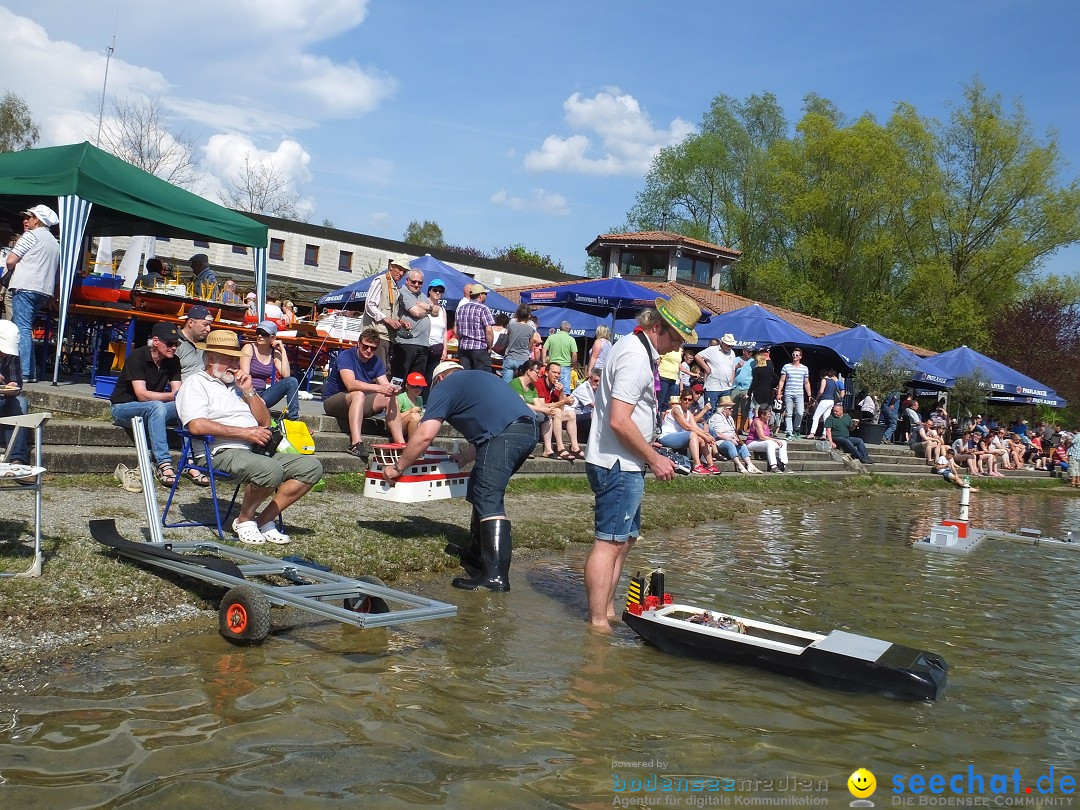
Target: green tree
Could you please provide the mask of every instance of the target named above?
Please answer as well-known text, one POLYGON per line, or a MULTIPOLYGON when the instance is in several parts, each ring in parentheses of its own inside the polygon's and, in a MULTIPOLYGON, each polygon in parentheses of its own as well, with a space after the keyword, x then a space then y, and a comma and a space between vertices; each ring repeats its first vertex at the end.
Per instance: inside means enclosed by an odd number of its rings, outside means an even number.
POLYGON ((37 143, 40 137, 40 127, 32 120, 31 111, 26 101, 12 91, 6 91, 0 103, 0 152, 18 151, 31 148, 37 143))
POLYGON ((493 251, 493 259, 500 260, 559 272, 563 272, 563 265, 548 255, 542 255, 537 252, 529 250, 520 244, 514 244, 501 249, 497 248, 493 251))
POLYGON ((426 220, 421 223, 413 219, 409 224, 404 233, 403 240, 408 243, 438 250, 446 245, 442 229, 436 222, 426 220))
POLYGON ((784 139, 788 124, 773 94, 764 94, 740 102, 725 95, 717 95, 703 119, 700 133, 658 153, 627 220, 636 228, 665 230, 745 251, 743 260, 730 266, 727 287, 739 294, 752 294, 755 269, 769 260, 778 246, 777 224, 768 197, 761 193, 765 158, 771 145, 784 139))

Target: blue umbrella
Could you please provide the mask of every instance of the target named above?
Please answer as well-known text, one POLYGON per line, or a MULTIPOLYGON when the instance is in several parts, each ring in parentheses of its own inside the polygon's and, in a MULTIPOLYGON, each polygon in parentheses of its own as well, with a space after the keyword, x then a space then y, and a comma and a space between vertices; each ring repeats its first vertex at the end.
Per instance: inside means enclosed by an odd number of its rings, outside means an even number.
MULTIPOLYGON (((443 297, 447 309, 453 311, 464 294, 464 285, 474 283, 474 279, 428 254, 411 261, 410 266, 425 273, 425 286, 436 278, 442 280, 446 289, 443 297)), ((322 296, 317 303, 319 307, 357 308, 363 305, 374 277, 368 276, 351 284, 322 296)), ((486 305, 494 311, 513 315, 518 305, 493 290, 488 293, 486 305)), ((403 279, 399 286, 405 285, 403 279)))
POLYGON ((785 343, 792 343, 804 346, 817 346, 820 342, 802 330, 790 324, 775 314, 755 303, 733 311, 713 315, 708 323, 698 327, 697 332, 700 343, 706 343, 713 339, 719 339, 729 332, 735 339, 735 347, 755 349, 759 347, 785 343))
POLYGON ((922 360, 923 373, 916 376, 916 380, 933 382, 947 380, 941 384, 950 388, 958 377, 970 376, 978 371, 990 381, 988 397, 994 400, 1019 404, 1047 404, 1056 407, 1065 407, 1068 402, 1049 387, 1003 364, 964 346, 922 360))
POLYGON ((641 285, 629 282, 621 278, 605 278, 573 283, 521 292, 521 300, 532 305, 561 304, 575 309, 609 313, 623 309, 643 309, 653 306, 657 297, 669 298, 641 285))
POLYGON ((545 334, 550 329, 560 329, 563 321, 569 322, 571 327, 570 334, 575 337, 594 337, 597 326, 604 325, 610 325, 610 318, 605 316, 560 306, 548 306, 536 309, 533 313, 537 320, 541 334, 545 334))
POLYGON ((818 339, 818 343, 834 350, 849 368, 853 369, 864 359, 880 359, 891 352, 895 353, 895 359, 900 365, 910 367, 914 374, 923 370, 922 359, 913 353, 864 325, 860 325, 818 339))

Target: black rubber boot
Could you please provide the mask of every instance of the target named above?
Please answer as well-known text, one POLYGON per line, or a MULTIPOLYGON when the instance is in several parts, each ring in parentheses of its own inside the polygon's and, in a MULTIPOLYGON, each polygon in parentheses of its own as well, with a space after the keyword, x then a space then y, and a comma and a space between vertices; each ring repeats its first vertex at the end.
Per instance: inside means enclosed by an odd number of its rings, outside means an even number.
POLYGON ((510 591, 509 572, 512 556, 511 523, 506 519, 481 521, 481 537, 480 572, 472 578, 455 578, 452 582, 453 586, 461 589, 476 590, 483 588, 498 592, 510 591))
POLYGON ((480 549, 481 540, 480 527, 481 522, 477 510, 473 507, 470 527, 471 541, 463 547, 455 543, 448 543, 444 549, 444 553, 453 556, 458 557, 462 564, 475 570, 479 570, 481 566, 480 549))

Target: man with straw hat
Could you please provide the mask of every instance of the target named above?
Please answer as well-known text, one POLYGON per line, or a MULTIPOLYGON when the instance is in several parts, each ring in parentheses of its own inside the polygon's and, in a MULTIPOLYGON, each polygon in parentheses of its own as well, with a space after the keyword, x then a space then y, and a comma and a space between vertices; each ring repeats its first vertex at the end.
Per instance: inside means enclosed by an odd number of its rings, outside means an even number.
POLYGON ((314 456, 255 452, 271 439, 270 415, 266 405, 252 385, 251 377, 240 369, 239 359, 241 352, 237 336, 228 330, 212 330, 200 346, 204 357, 204 370, 184 381, 176 398, 176 409, 181 422, 193 435, 214 435, 213 462, 215 469, 232 474, 246 485, 239 515, 232 525, 240 542, 248 544, 288 544, 291 538, 276 528, 275 521, 284 510, 305 495, 322 477, 322 465, 314 456), (273 498, 259 511, 260 506, 271 494, 273 498))
POLYGON ((595 497, 595 540, 584 569, 590 627, 598 632, 611 633, 610 621, 615 618, 614 597, 626 556, 639 535, 645 471, 650 470, 661 482, 675 478, 675 465, 652 446, 657 410, 654 373, 660 356, 698 338, 694 328, 702 312, 688 296, 675 292, 669 300, 657 298, 654 307, 638 315, 638 327, 609 351, 595 399, 595 408, 585 460, 588 478, 595 497))

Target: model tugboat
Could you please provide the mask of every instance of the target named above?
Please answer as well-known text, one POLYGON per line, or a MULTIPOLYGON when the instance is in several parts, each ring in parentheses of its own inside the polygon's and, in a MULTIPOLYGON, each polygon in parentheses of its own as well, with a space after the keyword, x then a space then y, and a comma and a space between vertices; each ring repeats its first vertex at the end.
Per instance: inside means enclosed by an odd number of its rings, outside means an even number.
POLYGON ((403 471, 402 475, 392 483, 383 478, 383 469, 398 460, 405 445, 394 443, 373 446, 371 459, 365 475, 364 496, 373 498, 405 503, 411 503, 465 496, 469 474, 461 471, 459 466, 446 450, 433 446, 428 448, 424 455, 403 471))
POLYGON ((941 656, 890 642, 837 630, 823 635, 676 603, 664 588, 664 571, 656 570, 646 579, 640 574, 632 579, 623 621, 644 640, 663 651, 682 656, 757 667, 842 691, 875 693, 904 700, 936 700, 946 685, 948 666, 941 656))

